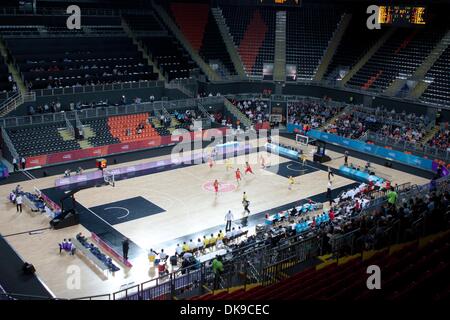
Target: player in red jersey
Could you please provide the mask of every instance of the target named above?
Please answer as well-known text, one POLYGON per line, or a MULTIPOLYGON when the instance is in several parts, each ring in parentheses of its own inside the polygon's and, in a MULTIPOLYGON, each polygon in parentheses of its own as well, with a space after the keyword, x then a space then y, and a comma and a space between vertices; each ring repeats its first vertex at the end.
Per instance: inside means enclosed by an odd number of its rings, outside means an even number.
POLYGON ((238 167, 235 173, 236 180, 238 184, 239 184, 239 183, 241 179, 241 173, 239 169, 238 167))
POLYGON ((213 185, 215 192, 216 197, 219 191, 219 183, 217 179, 216 179, 213 184, 213 185))
POLYGON ((214 162, 212 158, 210 156, 208 159, 208 164, 210 168, 211 169, 212 169, 214 162))
POLYGON ((247 161, 246 163, 246 168, 244 173, 246 174, 249 173, 254 174, 254 172, 253 172, 251 167, 247 161))

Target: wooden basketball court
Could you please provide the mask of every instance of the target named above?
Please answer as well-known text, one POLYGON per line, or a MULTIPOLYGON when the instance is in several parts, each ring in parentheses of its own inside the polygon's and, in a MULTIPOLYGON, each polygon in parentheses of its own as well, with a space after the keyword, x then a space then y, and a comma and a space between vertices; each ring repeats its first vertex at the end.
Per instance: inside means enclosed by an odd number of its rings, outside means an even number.
MULTIPOLYGON (((151 248, 159 252, 163 247, 168 254, 172 254, 178 240, 202 237, 206 230, 224 230, 226 212, 231 209, 235 219, 243 218, 242 194, 246 192, 250 201, 251 214, 260 214, 270 209, 324 193, 327 187, 327 171, 318 169, 311 161, 314 149, 311 145, 307 150, 308 163, 306 168, 296 161, 264 152, 238 156, 232 160, 233 169, 227 170, 223 160, 217 161, 211 169, 207 164, 199 164, 116 181, 114 186, 95 187, 82 190, 75 195, 77 201, 143 250, 140 254, 131 258, 132 269, 115 262, 122 269, 114 274, 103 273, 80 254, 73 255, 59 254, 58 243, 65 238, 74 238, 79 231, 89 236, 91 232, 82 225, 56 230, 49 229, 49 219, 39 213, 32 213, 26 208, 21 214, 5 199, 16 184, 5 185, 0 188, 0 197, 5 200, 0 202, 0 232, 22 257, 36 266, 37 274, 57 297, 70 298, 105 294, 155 278, 158 272, 148 264, 146 251, 151 248), (79 289, 69 283, 74 270, 79 270, 81 275, 79 289), (244 174, 244 165, 247 160, 251 165, 255 174, 244 174), (294 175, 295 183, 292 190, 288 189, 287 175, 294 175), (239 166, 243 177, 238 185, 235 179, 235 170, 239 166), (219 193, 215 195, 212 183, 216 179, 220 182, 219 193), (262 169, 260 163, 261 155, 272 168, 262 169)), ((394 183, 424 184, 428 179, 374 164, 372 167, 376 174, 388 178, 394 183)), ((35 186, 40 189, 53 188, 56 176, 24 181, 21 185, 25 191, 32 191, 35 186)), ((327 165, 335 169, 343 164, 343 154, 327 150, 327 154, 333 159, 327 165)), ((333 189, 353 185, 355 181, 336 174, 333 180, 333 189)), ((111 168, 158 160, 167 159, 169 155, 161 157, 110 166, 111 168)), ((363 166, 367 162, 361 159, 351 158, 353 164, 363 166)), ((296 145, 294 140, 280 138, 281 143, 296 145)))

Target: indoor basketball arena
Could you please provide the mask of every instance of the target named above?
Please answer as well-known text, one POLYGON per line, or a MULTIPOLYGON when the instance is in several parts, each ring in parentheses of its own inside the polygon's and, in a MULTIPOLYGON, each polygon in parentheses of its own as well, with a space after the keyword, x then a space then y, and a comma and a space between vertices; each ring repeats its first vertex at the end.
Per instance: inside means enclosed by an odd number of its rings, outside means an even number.
MULTIPOLYGON (((449 183, 450 155, 450 29, 448 1, 280 0, 79 0, 5 0, 0 6, 0 122, 1 132, 0 187, 0 300, 158 300, 197 306, 215 300, 245 303, 283 300, 326 301, 448 301, 450 296, 450 206, 449 183)), ((202 310, 193 308, 183 314, 198 315, 202 310)))

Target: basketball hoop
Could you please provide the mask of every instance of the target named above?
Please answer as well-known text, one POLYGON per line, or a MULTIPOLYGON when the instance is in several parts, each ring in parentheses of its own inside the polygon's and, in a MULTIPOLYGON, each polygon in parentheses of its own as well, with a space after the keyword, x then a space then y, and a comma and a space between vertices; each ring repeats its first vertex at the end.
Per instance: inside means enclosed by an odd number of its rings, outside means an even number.
POLYGON ((309 137, 304 135, 298 134, 296 134, 296 138, 297 150, 302 154, 306 152, 307 150, 309 142, 309 137))
POLYGON ((282 121, 282 115, 278 114, 270 114, 269 117, 269 122, 272 123, 281 123, 282 121))

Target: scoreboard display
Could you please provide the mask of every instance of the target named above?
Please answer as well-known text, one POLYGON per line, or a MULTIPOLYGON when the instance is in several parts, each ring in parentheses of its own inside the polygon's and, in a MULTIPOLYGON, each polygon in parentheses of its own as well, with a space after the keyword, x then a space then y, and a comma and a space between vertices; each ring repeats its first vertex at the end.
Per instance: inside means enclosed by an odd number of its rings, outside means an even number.
POLYGON ((426 25, 425 13, 426 15, 426 7, 398 6, 380 6, 378 21, 380 24, 403 25, 426 25))
POLYGON ((290 5, 288 6, 293 5, 297 6, 301 5, 302 0, 259 0, 260 3, 264 5, 290 5))

